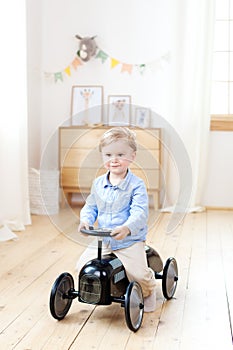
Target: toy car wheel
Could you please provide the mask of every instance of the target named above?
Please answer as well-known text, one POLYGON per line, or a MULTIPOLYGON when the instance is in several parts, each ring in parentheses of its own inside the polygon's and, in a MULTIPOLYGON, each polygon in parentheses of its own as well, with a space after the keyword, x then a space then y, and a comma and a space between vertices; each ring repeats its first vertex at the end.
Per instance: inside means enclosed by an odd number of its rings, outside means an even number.
POLYGON ((140 328, 142 321, 144 310, 144 301, 142 291, 140 284, 134 281, 129 284, 126 291, 125 298, 125 316, 127 325, 129 329, 135 332, 140 328))
POLYGON ((175 259, 176 258, 169 258, 167 260, 163 270, 162 287, 163 294, 165 298, 169 300, 170 299, 174 296, 176 290, 178 278, 178 270, 177 263, 175 259))
POLYGON ((73 278, 69 273, 65 272, 60 275, 56 280, 53 285, 50 296, 50 311, 53 317, 58 320, 62 320, 65 317, 69 310, 72 303, 73 299, 69 297, 69 291, 73 289, 74 289, 74 282, 73 278))

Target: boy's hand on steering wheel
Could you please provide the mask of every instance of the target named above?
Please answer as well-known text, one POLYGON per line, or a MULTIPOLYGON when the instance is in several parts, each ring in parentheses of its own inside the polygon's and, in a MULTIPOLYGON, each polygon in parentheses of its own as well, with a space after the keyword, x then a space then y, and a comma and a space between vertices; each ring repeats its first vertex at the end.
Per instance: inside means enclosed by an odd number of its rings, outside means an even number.
POLYGON ((128 227, 126 226, 119 226, 112 230, 111 235, 114 239, 119 240, 121 240, 125 238, 129 235, 131 234, 131 233, 128 227))
POLYGON ((84 234, 81 232, 81 229, 85 229, 88 230, 89 228, 89 224, 85 222, 81 222, 78 227, 78 232, 82 233, 80 234, 82 235, 86 237, 88 236, 84 234))

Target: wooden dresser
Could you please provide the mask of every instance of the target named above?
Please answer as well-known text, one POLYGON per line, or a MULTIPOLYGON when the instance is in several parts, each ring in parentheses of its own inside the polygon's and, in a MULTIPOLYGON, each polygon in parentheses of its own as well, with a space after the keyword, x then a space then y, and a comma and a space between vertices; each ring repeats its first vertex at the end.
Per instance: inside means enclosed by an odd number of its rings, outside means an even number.
MULTIPOLYGON (((98 149, 98 143, 101 136, 109 127, 105 126, 89 127, 71 126, 73 127, 59 127, 59 156, 60 178, 60 186, 63 191, 62 196, 62 206, 64 206, 65 199, 71 205, 71 197, 72 193, 80 193, 86 196, 90 191, 91 185, 94 178, 106 172, 103 166, 101 155, 98 149)), ((158 210, 159 204, 160 180, 161 148, 161 129, 151 129, 130 128, 136 133, 138 149, 135 161, 131 164, 130 169, 138 176, 142 178, 145 182, 149 195, 152 195, 154 208, 158 210)))

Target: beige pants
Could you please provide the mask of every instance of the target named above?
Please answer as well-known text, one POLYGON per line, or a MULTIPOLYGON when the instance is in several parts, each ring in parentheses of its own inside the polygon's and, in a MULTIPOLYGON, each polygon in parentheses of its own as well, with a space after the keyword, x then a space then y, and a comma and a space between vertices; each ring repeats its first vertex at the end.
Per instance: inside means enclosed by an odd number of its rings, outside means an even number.
MULTIPOLYGON (((133 281, 137 281, 141 285, 144 297, 148 296, 152 293, 154 289, 156 284, 156 280, 154 275, 154 271, 148 267, 145 250, 145 242, 138 242, 129 247, 113 251, 114 253, 120 260, 125 268, 127 276, 130 282, 133 281)), ((80 257, 77 263, 76 268, 78 275, 84 264, 85 264, 90 260, 97 257, 97 242, 93 247, 93 243, 86 249, 80 257)), ((103 244, 102 255, 108 254, 112 252, 110 248, 103 244)))

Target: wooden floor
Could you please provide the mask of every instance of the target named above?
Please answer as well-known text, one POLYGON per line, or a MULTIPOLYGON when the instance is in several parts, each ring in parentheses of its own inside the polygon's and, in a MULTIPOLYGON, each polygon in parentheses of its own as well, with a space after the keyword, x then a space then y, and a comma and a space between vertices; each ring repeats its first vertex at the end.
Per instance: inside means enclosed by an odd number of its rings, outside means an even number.
POLYGON ((233 266, 233 211, 208 211, 203 213, 189 214, 173 233, 166 234, 166 227, 170 219, 170 214, 163 214, 150 231, 147 243, 155 247, 164 261, 171 256, 175 256, 179 266, 179 280, 175 298, 168 302, 162 296, 161 280, 157 284, 157 309, 154 313, 144 314, 142 326, 137 333, 130 332, 125 323, 124 309, 118 304, 103 307, 84 304, 74 300, 69 313, 63 321, 57 321, 51 317, 48 304, 51 287, 56 277, 63 271, 67 271, 74 275, 74 266, 79 255, 84 248, 58 231, 46 216, 33 216, 33 226, 28 226, 26 230, 18 234, 19 240, 0 243, 0 350, 18 349, 22 350, 37 349, 55 350, 78 349, 86 350, 95 349, 126 349, 197 350, 220 349, 225 350, 232 349, 233 282, 232 274, 233 266))

